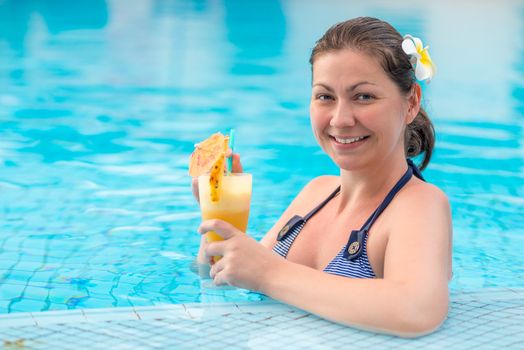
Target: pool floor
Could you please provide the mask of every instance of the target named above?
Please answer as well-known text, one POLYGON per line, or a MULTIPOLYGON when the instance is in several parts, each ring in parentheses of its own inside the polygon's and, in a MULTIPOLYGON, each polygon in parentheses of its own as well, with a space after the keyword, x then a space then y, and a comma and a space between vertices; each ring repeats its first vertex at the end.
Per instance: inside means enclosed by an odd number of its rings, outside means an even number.
POLYGON ((93 309, 6 314, 0 316, 0 339, 4 349, 194 349, 269 349, 273 348, 292 349, 335 349, 352 347, 382 349, 400 348, 405 349, 524 349, 524 289, 489 289, 473 292, 452 292, 449 317, 438 331, 430 335, 414 339, 405 339, 359 330, 333 323, 292 307, 272 301, 237 303, 193 304, 178 304, 149 307, 93 309))

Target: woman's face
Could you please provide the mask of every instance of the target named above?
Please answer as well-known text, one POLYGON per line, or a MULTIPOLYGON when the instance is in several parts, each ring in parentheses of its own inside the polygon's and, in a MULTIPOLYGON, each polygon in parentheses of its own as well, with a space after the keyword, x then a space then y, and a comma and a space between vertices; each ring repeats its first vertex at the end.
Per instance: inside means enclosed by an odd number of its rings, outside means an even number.
POLYGON ((382 68, 376 59, 362 52, 350 49, 345 49, 322 54, 316 58, 313 67, 313 82, 310 109, 312 128, 318 143, 340 168, 347 170, 354 170, 373 163, 383 161, 397 152, 404 154, 404 131, 407 124, 413 120, 418 111, 418 98, 413 104, 413 98, 403 94, 382 68))

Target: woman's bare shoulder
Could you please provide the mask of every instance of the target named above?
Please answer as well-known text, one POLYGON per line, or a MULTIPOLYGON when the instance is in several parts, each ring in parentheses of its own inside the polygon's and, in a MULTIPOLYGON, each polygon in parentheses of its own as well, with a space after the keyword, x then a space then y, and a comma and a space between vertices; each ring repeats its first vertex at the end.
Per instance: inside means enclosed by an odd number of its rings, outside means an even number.
POLYGON ((294 202, 298 205, 302 205, 306 204, 323 199, 328 196, 340 185, 340 181, 339 176, 324 175, 315 178, 310 181, 302 190, 297 196, 294 202))
POLYGON ((409 203, 414 206, 426 204, 426 205, 431 204, 433 205, 438 204, 445 206, 449 206, 449 201, 447 195, 438 187, 430 183, 417 179, 415 181, 411 181, 410 185, 405 187, 404 193, 401 192, 400 194, 407 199, 409 199, 409 203))
POLYGON ((417 179, 408 184, 398 193, 398 197, 391 204, 391 210, 386 215, 387 220, 388 236, 384 269, 384 275, 405 280, 415 278, 422 281, 427 276, 433 276, 435 281, 438 276, 442 276, 442 281, 447 282, 451 275, 452 228, 450 204, 446 194, 436 186, 417 179))
POLYGON ((274 246, 278 232, 284 225, 285 223, 295 215, 299 215, 304 216, 315 206, 328 196, 336 189, 340 182, 338 176, 320 176, 313 179, 306 184, 293 200, 284 212, 271 229, 267 232, 265 236, 261 241, 262 244, 269 248, 274 246))
POLYGON ((420 226, 428 227, 437 225, 446 231, 450 230, 451 218, 451 210, 449 201, 447 196, 438 186, 416 179, 402 189, 398 194, 398 198, 391 203, 391 211, 388 213, 392 223, 406 232, 411 230, 407 229, 410 227, 416 230, 421 228, 420 226))
POLYGON ((312 179, 304 188, 304 190, 313 191, 324 190, 322 189, 328 188, 332 188, 333 191, 340 183, 340 178, 339 176, 331 175, 323 175, 312 179))

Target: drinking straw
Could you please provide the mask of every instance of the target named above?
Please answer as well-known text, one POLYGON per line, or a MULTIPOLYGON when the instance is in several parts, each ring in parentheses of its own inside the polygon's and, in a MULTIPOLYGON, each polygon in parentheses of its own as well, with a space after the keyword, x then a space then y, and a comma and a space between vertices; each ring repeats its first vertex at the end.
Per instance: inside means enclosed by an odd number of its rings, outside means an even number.
POLYGON ((230 129, 229 134, 229 148, 230 148, 232 152, 231 157, 227 158, 227 174, 230 174, 232 171, 233 156, 234 144, 234 129, 230 129))

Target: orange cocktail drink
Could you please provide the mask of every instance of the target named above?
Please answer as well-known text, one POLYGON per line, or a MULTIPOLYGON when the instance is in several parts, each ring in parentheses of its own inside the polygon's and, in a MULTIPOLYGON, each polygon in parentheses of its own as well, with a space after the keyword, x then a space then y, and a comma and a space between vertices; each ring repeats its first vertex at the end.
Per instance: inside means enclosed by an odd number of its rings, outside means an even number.
MULTIPOLYGON (((221 219, 231 224, 241 231, 246 233, 248 222, 252 188, 252 178, 251 174, 245 173, 230 173, 229 175, 225 175, 221 178, 218 196, 218 200, 214 200, 211 194, 210 179, 210 175, 202 175, 198 177, 199 198, 201 211, 203 220, 214 219, 221 219)), ((208 242, 218 241, 223 239, 220 235, 215 232, 211 231, 205 234, 208 242)), ((220 258, 214 257, 215 262, 220 258)))

